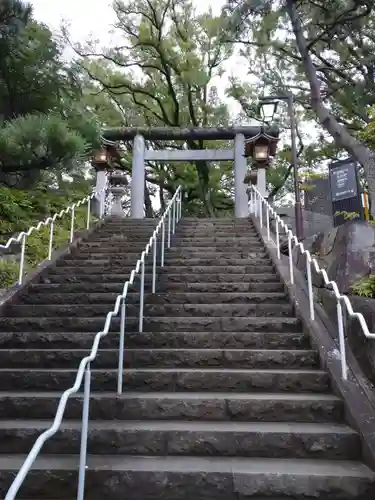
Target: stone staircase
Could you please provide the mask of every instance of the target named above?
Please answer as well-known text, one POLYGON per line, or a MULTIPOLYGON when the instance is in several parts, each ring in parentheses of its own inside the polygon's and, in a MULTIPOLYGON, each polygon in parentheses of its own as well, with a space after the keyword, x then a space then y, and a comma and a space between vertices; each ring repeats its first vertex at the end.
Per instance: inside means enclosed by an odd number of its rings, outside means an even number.
MULTIPOLYGON (((90 500, 193 500, 290 499, 371 500, 375 498, 375 474, 362 462, 360 436, 345 423, 343 402, 332 391, 328 374, 320 368, 318 357, 300 323, 254 227, 249 220, 222 219, 214 221, 183 219, 180 223, 163 271, 158 274, 157 295, 146 294, 144 333, 138 333, 138 296, 136 286, 129 296, 125 358, 124 393, 120 397, 115 394, 119 321, 114 321, 113 332, 103 339, 97 360, 92 366, 92 389, 85 499, 90 500)), ((31 285, 28 292, 0 318, 1 379, 0 394, 0 492, 3 496, 38 435, 49 426, 62 391, 72 384, 80 360, 88 353, 95 333, 102 329, 105 317, 151 233, 155 221, 112 221, 98 230, 74 252, 62 260, 41 282, 31 285)), ((45 445, 17 498, 25 499, 73 500, 76 496, 82 396, 76 396, 69 402, 62 430, 45 445)), ((150 268, 146 268, 146 290, 150 290, 150 268)))

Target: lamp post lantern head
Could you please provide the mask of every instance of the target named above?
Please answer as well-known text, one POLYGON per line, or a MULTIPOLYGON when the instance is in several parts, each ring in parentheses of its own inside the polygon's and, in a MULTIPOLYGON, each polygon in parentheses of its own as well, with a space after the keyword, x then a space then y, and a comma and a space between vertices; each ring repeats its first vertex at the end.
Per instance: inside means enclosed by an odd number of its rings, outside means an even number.
POLYGON ((266 123, 270 123, 272 122, 277 111, 278 105, 279 104, 278 100, 276 100, 272 98, 260 98, 258 106, 258 114, 263 122, 266 123))
POLYGON ((245 157, 252 157, 254 168, 265 168, 269 165, 271 156, 275 156, 277 147, 278 137, 273 137, 266 134, 261 133, 257 137, 249 139, 245 141, 245 157))
POLYGON ((92 157, 91 162, 93 166, 97 169, 109 169, 110 167, 110 157, 109 153, 106 148, 103 148, 100 150, 95 151, 92 157))

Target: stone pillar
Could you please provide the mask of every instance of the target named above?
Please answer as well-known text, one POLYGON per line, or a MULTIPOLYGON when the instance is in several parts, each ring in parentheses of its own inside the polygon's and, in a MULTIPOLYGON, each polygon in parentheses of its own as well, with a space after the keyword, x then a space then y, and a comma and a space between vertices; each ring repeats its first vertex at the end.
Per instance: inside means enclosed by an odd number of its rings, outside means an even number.
POLYGON ((140 219, 144 218, 144 197, 145 175, 145 166, 144 162, 145 152, 145 142, 143 136, 137 134, 134 139, 133 146, 132 172, 131 191, 131 218, 140 219))
POLYGON ((248 207, 248 199, 246 191, 246 186, 243 182, 247 172, 247 162, 244 155, 245 151, 245 138, 243 134, 236 134, 234 146, 234 168, 235 190, 235 218, 245 218, 249 216, 248 207))
POLYGON ((262 196, 266 199, 268 198, 267 186, 266 181, 266 169, 264 168, 258 168, 257 187, 258 190, 262 196))
POLYGON ((126 217, 122 205, 122 199, 126 192, 126 188, 125 187, 128 183, 127 179, 125 174, 121 172, 115 172, 111 175, 110 180, 111 188, 111 192, 113 196, 113 200, 110 212, 112 216, 121 217, 126 217))
POLYGON ((103 190, 100 194, 95 196, 95 201, 93 209, 94 214, 100 217, 104 214, 105 200, 106 194, 104 189, 106 186, 107 181, 106 168, 102 167, 96 166, 96 182, 95 191, 97 192, 103 189, 103 190))

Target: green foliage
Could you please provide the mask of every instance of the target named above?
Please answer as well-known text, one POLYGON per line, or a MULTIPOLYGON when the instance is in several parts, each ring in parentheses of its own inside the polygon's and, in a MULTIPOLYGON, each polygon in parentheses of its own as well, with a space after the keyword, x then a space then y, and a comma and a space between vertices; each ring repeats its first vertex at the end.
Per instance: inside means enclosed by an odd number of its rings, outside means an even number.
POLYGON ((0 259, 0 289, 6 288, 14 284, 18 278, 19 274, 19 263, 12 259, 0 259))
POLYGON ((69 128, 67 123, 54 113, 46 115, 35 114, 18 117, 7 123, 0 131, 0 154, 3 165, 3 171, 10 172, 33 168, 38 158, 38 168, 52 168, 63 165, 67 166, 82 158, 87 148, 87 144, 82 136, 69 128))
POLYGON ((62 55, 63 49, 47 27, 34 19, 30 7, 17 0, 6 0, 0 4, 0 184, 11 187, 32 188, 40 180, 42 171, 54 172, 57 176, 79 170, 94 148, 99 146, 99 125, 94 115, 88 111, 80 101, 82 91, 80 83, 76 76, 74 65, 67 64, 62 55))
POLYGON ((352 287, 352 292, 356 295, 362 296, 364 297, 375 298, 375 275, 371 275, 364 277, 355 283, 352 287))
MULTIPOLYGON (((41 220, 45 220, 49 216, 64 209, 70 204, 85 197, 89 190, 83 191, 84 186, 74 186, 70 185, 59 191, 45 190, 27 192, 8 188, 0 188, 0 240, 3 245, 11 236, 16 235, 20 232, 24 231, 41 220)), ((50 227, 48 226, 34 232, 26 238, 25 261, 25 275, 34 268, 48 256, 48 249, 50 234, 50 227)), ((71 213, 63 215, 62 219, 57 219, 54 226, 53 248, 56 249, 69 242, 71 219, 71 213)), ((5 288, 13 283, 18 279, 19 263, 12 259, 0 259, 0 288, 5 288)), ((74 231, 81 230, 86 228, 87 204, 75 209, 75 218, 74 231)))
POLYGON ((336 211, 334 215, 337 216, 343 216, 343 217, 345 221, 358 219, 360 218, 360 214, 357 212, 338 211, 336 211))
POLYGON ((374 105, 368 115, 369 120, 365 127, 359 133, 359 138, 364 141, 367 145, 373 149, 375 149, 375 107, 374 105))

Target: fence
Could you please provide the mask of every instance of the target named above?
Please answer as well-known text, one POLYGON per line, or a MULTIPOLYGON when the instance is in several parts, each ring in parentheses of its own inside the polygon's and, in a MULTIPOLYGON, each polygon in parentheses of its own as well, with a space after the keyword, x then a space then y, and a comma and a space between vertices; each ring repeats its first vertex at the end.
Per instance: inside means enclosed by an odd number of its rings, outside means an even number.
POLYGON ((6 244, 0 246, 0 248, 7 249, 14 243, 21 243, 21 252, 19 264, 18 279, 17 283, 21 285, 23 281, 25 264, 25 258, 27 237, 31 235, 34 231, 38 231, 42 228, 49 226, 50 230, 49 238, 48 251, 46 251, 47 259, 51 261, 53 249, 55 220, 62 218, 65 214, 71 213, 71 218, 69 236, 69 242, 73 242, 75 227, 75 216, 77 208, 87 203, 86 229, 89 229, 90 225, 91 205, 91 200, 94 198, 99 197, 100 203, 99 213, 101 218, 104 214, 104 202, 102 194, 107 190, 104 186, 101 190, 93 192, 92 194, 70 205, 66 208, 55 214, 51 217, 46 218, 44 221, 40 221, 36 226, 32 226, 25 232, 21 232, 15 237, 10 237, 6 244))
POLYGON ((161 240, 161 254, 160 259, 161 267, 164 266, 165 247, 170 248, 171 244, 171 235, 175 233, 176 225, 181 218, 182 204, 181 187, 179 187, 167 207, 151 237, 130 275, 129 279, 124 285, 122 293, 117 296, 114 309, 107 314, 103 330, 97 333, 94 339, 90 355, 82 359, 78 369, 74 385, 62 394, 53 423, 50 428, 39 436, 20 469, 6 495, 4 500, 14 500, 28 473, 46 441, 54 435, 59 429, 63 419, 66 406, 70 397, 79 391, 83 381, 84 387, 79 467, 77 494, 77 500, 84 500, 85 479, 87 452, 88 426, 91 376, 90 363, 95 360, 98 351, 100 340, 109 333, 112 318, 120 315, 120 330, 118 364, 117 392, 121 395, 123 387, 123 372, 125 333, 125 325, 126 321, 125 314, 126 299, 129 286, 133 284, 136 276, 140 273, 140 296, 139 319, 139 332, 143 331, 144 284, 145 266, 145 260, 152 248, 152 293, 155 293, 156 283, 156 265, 158 236, 161 240))
POLYGON ((357 318, 361 327, 363 334, 368 338, 375 339, 375 333, 370 332, 364 317, 361 313, 354 312, 349 298, 345 295, 341 294, 335 281, 330 280, 325 270, 320 267, 316 259, 312 257, 309 251, 305 249, 303 243, 299 242, 297 238, 260 193, 256 187, 252 185, 250 189, 250 203, 249 201, 250 212, 255 214, 259 219, 260 227, 264 227, 264 217, 266 228, 268 241, 271 241, 270 228, 270 215, 273 215, 275 223, 277 258, 281 260, 280 243, 280 229, 283 229, 288 239, 288 250, 290 281, 294 285, 294 279, 293 248, 298 248, 301 254, 306 255, 306 270, 309 304, 309 312, 311 320, 315 320, 315 307, 312 283, 312 265, 314 268, 315 272, 322 275, 325 285, 331 287, 334 293, 336 300, 340 357, 342 378, 346 381, 348 375, 345 340, 343 311, 343 304, 350 318, 357 318))

